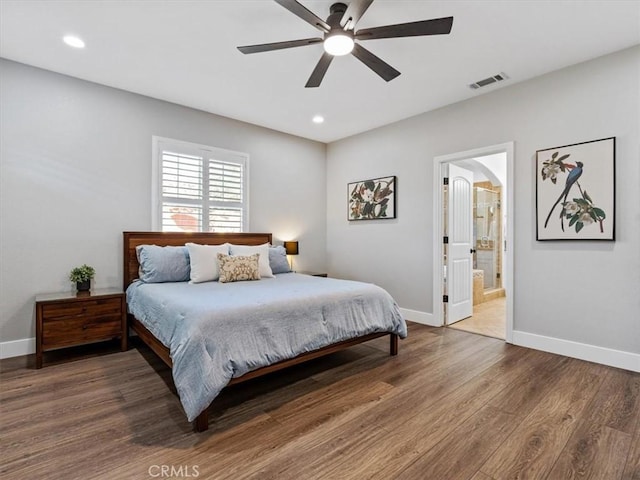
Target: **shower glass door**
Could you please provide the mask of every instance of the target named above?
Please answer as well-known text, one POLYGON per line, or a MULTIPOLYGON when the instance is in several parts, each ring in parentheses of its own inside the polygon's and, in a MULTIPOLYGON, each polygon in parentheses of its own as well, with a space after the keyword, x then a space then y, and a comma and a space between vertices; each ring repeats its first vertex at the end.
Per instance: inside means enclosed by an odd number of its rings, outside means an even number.
POLYGON ((474 189, 474 213, 475 217, 474 226, 475 247, 476 251, 474 268, 484 272, 484 289, 493 289, 501 287, 500 271, 501 267, 501 237, 500 187, 490 186, 486 187, 475 184, 474 189))

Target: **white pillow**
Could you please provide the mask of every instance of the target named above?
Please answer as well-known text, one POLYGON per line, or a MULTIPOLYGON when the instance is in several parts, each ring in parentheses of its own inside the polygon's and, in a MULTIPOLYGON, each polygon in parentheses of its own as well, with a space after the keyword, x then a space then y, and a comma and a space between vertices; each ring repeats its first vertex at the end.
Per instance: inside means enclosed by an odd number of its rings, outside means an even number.
POLYGON ((219 269, 218 265, 217 254, 221 253, 225 255, 229 255, 229 244, 227 243, 220 245, 204 245, 192 243, 186 243, 189 252, 190 262, 190 283, 199 283, 218 280, 219 276, 219 269))
POLYGON ((269 242, 258 246, 239 245, 229 244, 230 254, 233 256, 249 256, 259 252, 259 270, 261 278, 268 277, 274 277, 269 262, 269 242))

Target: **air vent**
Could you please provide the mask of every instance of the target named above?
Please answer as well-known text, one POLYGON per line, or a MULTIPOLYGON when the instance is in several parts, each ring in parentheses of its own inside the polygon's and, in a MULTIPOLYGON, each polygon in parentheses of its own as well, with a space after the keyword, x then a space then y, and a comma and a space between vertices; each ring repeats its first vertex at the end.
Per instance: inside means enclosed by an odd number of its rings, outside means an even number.
POLYGON ((502 81, 509 78, 504 72, 495 75, 478 81, 469 85, 470 88, 474 90, 502 81))

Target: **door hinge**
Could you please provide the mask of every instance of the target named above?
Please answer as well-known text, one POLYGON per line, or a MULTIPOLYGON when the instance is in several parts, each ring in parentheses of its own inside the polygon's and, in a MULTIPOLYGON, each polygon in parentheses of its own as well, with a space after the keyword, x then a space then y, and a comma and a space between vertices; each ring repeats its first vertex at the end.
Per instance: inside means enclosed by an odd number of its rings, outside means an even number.
POLYGON ((444 244, 448 244, 449 240, 448 236, 444 236, 443 238, 443 242, 444 244))
POLYGON ((449 185, 449 178, 447 177, 443 177, 443 185, 449 185))
POLYGON ((448 295, 443 295, 443 303, 448 303, 448 295))

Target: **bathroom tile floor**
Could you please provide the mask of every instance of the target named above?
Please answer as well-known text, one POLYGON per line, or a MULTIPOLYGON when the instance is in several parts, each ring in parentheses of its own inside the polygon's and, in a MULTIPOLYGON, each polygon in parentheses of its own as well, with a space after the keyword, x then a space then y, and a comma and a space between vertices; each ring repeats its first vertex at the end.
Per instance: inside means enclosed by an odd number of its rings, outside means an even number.
POLYGON ((505 296, 479 304, 473 306, 473 316, 450 325, 450 328, 456 329, 500 339, 505 339, 506 325, 506 298, 505 296))

